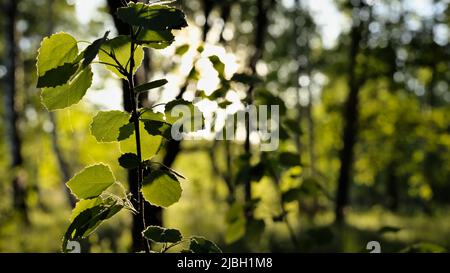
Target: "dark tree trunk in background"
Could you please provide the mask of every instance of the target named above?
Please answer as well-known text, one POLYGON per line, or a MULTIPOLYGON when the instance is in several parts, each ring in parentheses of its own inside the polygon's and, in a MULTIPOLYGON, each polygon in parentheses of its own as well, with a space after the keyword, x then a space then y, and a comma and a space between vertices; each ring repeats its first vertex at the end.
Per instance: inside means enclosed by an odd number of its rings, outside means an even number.
POLYGON ((18 0, 10 0, 5 2, 2 8, 5 21, 4 38, 6 55, 5 62, 7 73, 5 79, 4 101, 6 138, 8 143, 11 169, 13 174, 12 182, 13 194, 13 203, 14 207, 21 215, 26 222, 29 222, 26 189, 26 175, 22 172, 23 158, 21 153, 22 143, 19 133, 18 122, 18 113, 16 109, 16 104, 15 100, 16 92, 16 60, 17 54, 16 49, 16 30, 17 8, 18 0))
POLYGON ((396 165, 395 161, 391 161, 388 166, 387 169, 387 205, 390 210, 395 212, 398 208, 399 204, 399 194, 397 182, 398 176, 397 178, 396 171, 396 165))
MULTIPOLYGON (((181 150, 181 141, 171 139, 166 143, 165 154, 163 158, 163 164, 169 167, 173 165, 177 157, 181 150)), ((206 38, 209 30, 210 30, 210 26, 208 24, 208 19, 209 15, 212 10, 214 4, 212 0, 204 0, 203 3, 205 22, 203 28, 202 38, 204 43, 206 42, 206 38)), ((189 84, 189 79, 187 78, 185 82, 180 89, 180 91, 176 98, 177 99, 181 99, 187 88, 189 84)))
POLYGON ((224 30, 227 22, 229 18, 231 10, 231 0, 223 0, 225 1, 221 1, 221 15, 220 15, 223 22, 223 28, 222 26, 221 34, 219 40, 220 43, 224 43, 225 41, 223 33, 224 30))
POLYGON ((203 9, 205 20, 205 22, 203 26, 202 39, 204 41, 206 41, 208 32, 209 32, 210 26, 208 20, 210 14, 214 6, 214 0, 203 0, 203 9))
MULTIPOLYGON (((143 231, 144 227, 142 220, 143 218, 141 213, 137 214, 133 214, 132 233, 132 243, 131 250, 135 252, 144 251, 144 241, 141 232, 143 231)), ((120 20, 116 15, 116 11, 118 8, 123 6, 122 1, 116 0, 107 0, 108 7, 119 35, 127 35, 131 32, 129 26, 120 20)), ((162 212, 161 208, 150 205, 148 202, 145 202, 145 222, 149 225, 155 225, 162 226, 162 212)), ((131 201, 135 208, 139 208, 139 205, 137 201, 137 197, 139 194, 138 190, 137 175, 136 171, 128 171, 128 179, 129 189, 133 197, 131 201)), ((130 90, 127 82, 123 80, 122 82, 124 111, 132 112, 132 103, 130 100, 130 90)), ((124 2, 129 2, 128 0, 124 2)))
MULTIPOLYGON (((353 17, 353 24, 350 35, 351 41, 349 59, 349 93, 345 104, 344 115, 343 147, 340 153, 340 161, 341 163, 339 175, 335 210, 336 218, 336 222, 341 223, 344 219, 344 209, 348 202, 349 189, 353 162, 353 151, 356 141, 357 132, 358 108, 359 99, 358 96, 361 85, 361 83, 357 76, 357 59, 360 49, 360 44, 362 37, 362 23, 358 22, 358 18, 353 17)), ((361 8, 362 3, 357 3, 353 8, 354 11, 361 8)))
MULTIPOLYGON (((254 52, 250 59, 249 65, 248 66, 250 70, 252 75, 256 75, 256 66, 258 62, 263 56, 266 34, 269 21, 268 16, 268 11, 274 8, 276 2, 273 0, 266 1, 262 0, 257 0, 256 4, 257 6, 257 13, 255 23, 256 29, 254 39, 254 52)), ((244 146, 244 150, 246 155, 247 161, 247 166, 250 166, 251 155, 252 155, 250 139, 250 133, 249 122, 246 122, 246 136, 244 146)), ((245 202, 250 205, 252 196, 251 175, 247 175, 244 182, 244 186, 245 202)), ((254 86, 250 85, 247 93, 246 102, 248 105, 252 105, 254 100, 254 86)), ((247 220, 253 218, 253 210, 251 206, 247 206, 246 213, 247 220)))
POLYGON ((66 186, 66 182, 71 178, 68 164, 67 163, 63 156, 63 154, 60 148, 58 135, 57 134, 57 123, 55 113, 51 112, 49 114, 50 121, 53 126, 51 133, 51 141, 53 150, 58 164, 61 177, 61 183, 65 194, 67 198, 67 201, 72 208, 74 208, 76 203, 76 198, 71 194, 70 189, 66 186))

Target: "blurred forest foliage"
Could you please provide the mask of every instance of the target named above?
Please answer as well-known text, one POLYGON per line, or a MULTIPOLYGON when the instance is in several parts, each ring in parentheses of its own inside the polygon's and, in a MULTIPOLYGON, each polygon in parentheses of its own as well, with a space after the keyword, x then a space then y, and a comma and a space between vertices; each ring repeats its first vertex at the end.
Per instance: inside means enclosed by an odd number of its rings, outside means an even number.
MULTIPOLYGON (((437 252, 450 250, 450 68, 449 28, 450 24, 450 0, 348 0, 326 1, 284 0, 180 0, 172 4, 186 11, 189 26, 180 32, 174 44, 164 50, 147 52, 137 81, 142 82, 165 77, 170 81, 168 86, 141 99, 141 103, 151 105, 179 96, 191 100, 200 94, 209 102, 209 111, 223 111, 227 105, 240 106, 243 101, 265 105, 279 105, 281 118, 280 147, 276 152, 261 152, 250 137, 234 141, 201 140, 166 143, 159 156, 164 164, 175 166, 185 177, 181 202, 163 211, 154 207, 148 210, 150 221, 179 229, 186 235, 201 234, 215 241, 225 251, 271 251, 366 252, 367 241, 380 241, 383 252, 413 251, 437 252), (339 36, 330 43, 327 20, 336 22, 339 36), (251 75, 242 83, 230 83, 233 75, 251 75), (334 13, 320 15, 321 5, 334 13)), ((122 84, 101 69, 88 95, 89 101, 68 109, 49 114, 41 103, 40 92, 36 87, 35 59, 42 38, 60 30, 87 40, 102 36, 105 30, 121 33, 120 23, 110 15, 126 1, 1 0, 0 86, 0 136, 0 252, 57 252, 74 202, 64 183, 83 166, 100 161, 110 164, 118 179, 126 184, 128 177, 115 160, 120 154, 117 144, 98 143, 89 133, 92 112, 120 106, 122 84), (78 19, 88 9, 93 16, 87 23, 78 19)), ((83 242, 83 252, 127 252, 134 250, 131 229, 134 220, 124 213, 83 242)))

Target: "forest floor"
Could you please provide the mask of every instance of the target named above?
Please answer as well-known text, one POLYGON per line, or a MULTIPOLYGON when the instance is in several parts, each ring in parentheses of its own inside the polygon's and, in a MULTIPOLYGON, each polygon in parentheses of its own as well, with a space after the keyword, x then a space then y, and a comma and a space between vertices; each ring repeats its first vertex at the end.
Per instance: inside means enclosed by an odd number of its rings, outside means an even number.
MULTIPOLYGON (((397 214, 378 208, 363 211, 353 211, 348 214, 347 224, 343 226, 337 226, 326 223, 332 213, 328 212, 316 217, 323 219, 314 222, 321 222, 326 224, 314 224, 308 219, 300 219, 299 223, 304 223, 299 230, 298 236, 300 243, 300 247, 294 247, 289 239, 286 227, 281 223, 270 224, 258 245, 240 241, 227 246, 223 245, 223 230, 204 227, 198 223, 194 226, 190 226, 189 223, 178 222, 177 226, 181 226, 184 233, 201 234, 216 240, 226 252, 239 251, 288 252, 292 251, 311 252, 369 252, 366 248, 367 241, 380 241, 382 252, 399 252, 410 246, 423 247, 415 251, 433 251, 435 247, 428 244, 436 244, 450 250, 450 215, 446 214, 443 209, 432 216, 424 214, 397 214), (208 234, 203 233, 208 228, 208 234)), ((60 248, 61 238, 68 224, 68 210, 63 208, 56 208, 52 210, 34 209, 31 214, 31 225, 27 226, 20 223, 17 217, 3 218, 0 224, 0 252, 58 252, 60 248)), ((127 213, 121 213, 120 217, 100 227, 98 231, 90 238, 90 252, 127 252, 130 241, 130 237, 127 231, 130 225, 130 220, 127 213)), ((178 214, 177 211, 171 211, 171 215, 178 214)))

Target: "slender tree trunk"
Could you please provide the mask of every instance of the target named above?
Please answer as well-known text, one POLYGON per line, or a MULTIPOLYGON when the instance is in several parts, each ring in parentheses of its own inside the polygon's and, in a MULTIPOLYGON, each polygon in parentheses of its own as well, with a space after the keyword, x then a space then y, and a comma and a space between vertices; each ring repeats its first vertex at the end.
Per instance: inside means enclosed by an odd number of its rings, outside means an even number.
MULTIPOLYGON (((345 124, 343 134, 343 147, 340 153, 340 161, 341 163, 339 175, 335 210, 336 218, 336 222, 341 223, 344 219, 344 209, 348 202, 348 196, 351 177, 353 158, 353 150, 356 142, 358 113, 358 106, 359 100, 358 95, 361 85, 356 73, 357 63, 357 57, 359 53, 362 36, 362 24, 356 22, 358 18, 353 18, 353 25, 351 31, 351 41, 349 58, 350 62, 349 67, 349 92, 345 106, 344 119, 345 124)), ((360 8, 362 4, 359 3, 352 9, 356 10, 360 8)))
MULTIPOLYGON (((300 13, 301 7, 300 0, 295 0, 295 4, 296 10, 293 20, 294 22, 294 26, 293 37, 295 45, 295 57, 298 62, 298 66, 296 76, 294 80, 294 85, 296 89, 296 118, 299 123, 297 128, 301 128, 302 108, 300 101, 300 91, 301 87, 299 82, 299 78, 303 69, 302 65, 300 63, 300 56, 301 52, 300 46, 297 42, 297 38, 302 34, 300 30, 303 25, 299 25, 297 18, 301 17, 300 13)), ((296 132, 294 135, 294 141, 298 155, 301 159, 301 148, 300 133, 296 132)), ((300 130, 295 130, 298 131, 300 130)))
POLYGON ((396 170, 396 164, 394 160, 392 160, 389 164, 387 168, 387 205, 390 210, 395 212, 398 208, 399 204, 399 195, 397 183, 397 176, 395 172, 396 170))
MULTIPOLYGON (((163 159, 163 164, 169 167, 172 166, 181 150, 181 141, 175 140, 168 140, 165 151, 166 152, 163 159)), ((204 0, 204 12, 205 22, 203 27, 203 31, 202 35, 203 43, 205 43, 208 32, 210 29, 207 18, 208 19, 209 15, 212 10, 212 6, 213 4, 211 0, 204 0)), ((176 98, 177 99, 181 99, 187 88, 189 84, 189 80, 187 77, 186 80, 180 89, 180 91, 176 98)))
MULTIPOLYGON (((256 75, 256 66, 258 62, 263 56, 266 34, 269 22, 268 17, 268 11, 274 8, 276 1, 274 0, 265 1, 263 0, 257 0, 256 4, 258 10, 255 23, 257 28, 256 28, 254 40, 254 52, 250 59, 249 66, 252 75, 256 75)), ((244 149, 247 160, 247 166, 250 167, 250 163, 252 155, 250 139, 250 129, 249 122, 245 122, 246 130, 246 134, 244 146, 244 149)), ((249 174, 244 182, 244 190, 245 202, 250 205, 252 198, 252 192, 251 177, 249 174)), ((250 85, 247 93, 246 102, 248 105, 252 105, 254 100, 254 86, 250 85)), ((250 206, 246 206, 247 208, 245 214, 248 220, 249 219, 253 218, 253 210, 250 206)))
POLYGON ((214 1, 212 0, 203 0, 203 9, 205 20, 203 27, 202 38, 203 41, 206 41, 208 32, 209 32, 210 26, 208 20, 210 14, 214 6, 214 1))
POLYGON ((56 120, 55 113, 51 112, 49 114, 49 119, 53 127, 51 131, 51 141, 53 150, 58 164, 61 177, 61 184, 68 201, 69 205, 74 209, 76 202, 75 196, 71 194, 70 189, 66 186, 66 182, 71 178, 68 164, 67 163, 60 148, 58 135, 57 134, 57 124, 56 120))
POLYGON ((13 174, 12 186, 13 190, 13 203, 14 207, 22 216, 25 222, 29 222, 27 200, 25 175, 22 170, 23 162, 23 158, 21 153, 22 143, 19 132, 18 123, 18 113, 16 109, 16 104, 15 100, 16 92, 16 59, 17 55, 16 48, 16 30, 17 8, 18 0, 10 0, 4 2, 3 13, 5 17, 5 29, 4 33, 5 43, 5 50, 6 54, 5 63, 7 69, 7 73, 5 79, 5 91, 4 95, 5 115, 5 121, 6 137, 9 148, 11 170, 13 174))
POLYGON ((224 30, 227 22, 229 18, 231 10, 231 2, 230 0, 226 0, 221 2, 221 17, 223 22, 223 26, 221 32, 219 40, 220 43, 224 43, 225 41, 225 39, 223 33, 224 30))

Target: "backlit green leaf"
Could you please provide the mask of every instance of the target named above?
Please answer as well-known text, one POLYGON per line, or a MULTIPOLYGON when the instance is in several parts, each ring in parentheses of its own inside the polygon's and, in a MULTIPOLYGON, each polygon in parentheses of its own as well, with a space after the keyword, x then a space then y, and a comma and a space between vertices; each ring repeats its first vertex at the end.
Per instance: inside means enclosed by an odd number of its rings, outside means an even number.
POLYGON ((37 63, 38 82, 37 87, 55 87, 66 83, 76 71, 77 67, 74 63, 78 55, 78 50, 77 41, 69 34, 61 32, 45 38, 42 42, 38 52, 37 63))
POLYGON ((163 113, 158 112, 154 112, 150 109, 145 109, 145 108, 140 110, 140 120, 145 122, 150 120, 157 121, 165 122, 165 117, 163 113))
POLYGON ((114 184, 115 180, 114 176, 109 166, 102 164, 98 164, 87 167, 78 173, 67 182, 67 185, 70 189, 73 194, 79 199, 87 199, 99 196, 101 193, 113 184, 114 184))
MULTIPOLYGON (((121 73, 118 68, 117 68, 110 65, 118 66, 126 70, 128 74, 130 67, 131 39, 127 36, 122 35, 107 41, 101 46, 101 49, 98 55, 101 62, 109 64, 104 66, 120 78, 126 79, 126 76, 121 73)), ((141 64, 144 56, 144 52, 141 46, 137 46, 134 52, 134 59, 135 65, 133 71, 135 73, 141 64)))
POLYGON ((66 251, 67 242, 70 240, 78 240, 84 238, 88 236, 105 220, 110 218, 120 211, 123 207, 123 205, 115 200, 107 199, 96 205, 92 207, 87 208, 81 211, 75 217, 68 228, 64 236, 62 246, 63 251, 66 251))
POLYGON ((142 192, 145 199, 150 203, 157 206, 163 207, 167 207, 175 203, 179 200, 181 196, 182 190, 180 183, 176 177, 172 174, 168 172, 160 170, 156 170, 144 179, 144 184, 142 188, 142 192))
POLYGON ((155 31, 153 30, 142 30, 139 34, 136 43, 141 45, 144 47, 148 47, 156 49, 161 49, 165 48, 169 46, 173 43, 174 39, 174 35, 172 34, 170 30, 155 31))
POLYGON ((69 219, 71 222, 82 212, 86 210, 102 203, 102 198, 98 197, 99 198, 85 199, 79 200, 76 204, 74 209, 72 211, 71 215, 69 219))
POLYGON ((79 102, 84 96, 92 83, 92 79, 93 75, 89 67, 84 69, 80 74, 68 83, 60 86, 47 88, 43 88, 41 95, 42 101, 46 108, 50 111, 67 108, 68 107, 79 102))
POLYGON ((164 79, 159 79, 161 80, 157 80, 153 81, 140 85, 139 86, 135 88, 135 92, 143 92, 152 89, 158 88, 166 84, 167 84, 168 81, 164 79))
MULTIPOLYGON (((153 136, 147 133, 144 127, 144 123, 140 121, 140 138, 141 142, 142 160, 150 159, 155 155, 156 155, 160 148, 162 141, 162 136, 153 136)), ((132 153, 137 154, 136 146, 136 142, 134 129, 132 135, 128 138, 120 142, 120 149, 122 153, 132 153)))
POLYGON ((222 252, 218 246, 213 242, 202 237, 198 236, 193 236, 190 241, 189 250, 193 253, 222 253, 222 252))
POLYGON ((130 2, 127 7, 118 8, 117 15, 119 18, 126 23, 135 26, 143 27, 144 29, 157 30, 157 31, 164 30, 180 29, 187 26, 184 13, 180 10, 166 5, 155 4, 151 5, 140 3, 134 3, 130 2))
POLYGON ((98 54, 101 47, 107 40, 107 36, 109 35, 109 31, 107 31, 102 38, 96 40, 84 50, 83 55, 84 59, 82 64, 84 68, 85 67, 88 66, 95 58, 98 54))
POLYGON ((144 237, 147 239, 157 243, 176 243, 182 240, 182 236, 179 230, 175 229, 170 229, 157 226, 148 226, 143 232, 144 237))
POLYGON ((90 126, 91 134, 95 137, 98 142, 111 142, 119 140, 120 132, 121 128, 129 123, 130 116, 128 113, 121 111, 101 111, 94 117, 90 126))

